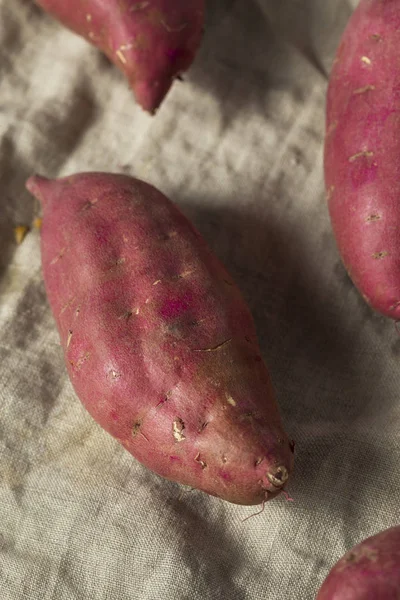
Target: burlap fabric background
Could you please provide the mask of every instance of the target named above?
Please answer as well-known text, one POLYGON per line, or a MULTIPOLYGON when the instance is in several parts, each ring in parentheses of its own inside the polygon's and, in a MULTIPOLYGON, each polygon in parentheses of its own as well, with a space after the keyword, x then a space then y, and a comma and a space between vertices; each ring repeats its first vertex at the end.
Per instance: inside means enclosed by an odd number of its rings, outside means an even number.
POLYGON ((155 119, 145 115, 135 104, 123 77, 94 49, 50 19, 27 0, 0 0, 0 131, 0 600, 217 600, 311 600, 331 565, 356 541, 400 521, 400 373, 399 368, 400 340, 391 322, 373 314, 354 289, 341 264, 330 229, 323 190, 322 153, 326 75, 336 43, 356 2, 341 0, 214 0, 209 6, 207 31, 201 52, 184 83, 177 82, 155 119), (296 441, 296 472, 288 489, 295 502, 279 498, 267 505, 263 514, 243 522, 255 509, 235 506, 164 481, 147 471, 91 420, 75 396, 66 375, 56 330, 47 304, 40 270, 39 233, 33 230, 17 248, 12 227, 31 222, 37 207, 23 186, 28 175, 36 171, 55 176, 84 170, 107 170, 132 174, 149 180, 177 202, 194 222, 237 280, 254 313, 265 358, 270 366, 286 427, 296 441))

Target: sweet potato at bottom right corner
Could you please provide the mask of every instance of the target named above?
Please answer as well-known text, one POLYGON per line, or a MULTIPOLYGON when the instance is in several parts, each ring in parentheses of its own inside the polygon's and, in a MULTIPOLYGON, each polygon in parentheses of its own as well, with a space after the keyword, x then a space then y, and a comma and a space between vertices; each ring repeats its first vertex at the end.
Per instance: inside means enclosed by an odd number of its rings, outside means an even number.
POLYGON ((153 114, 159 107, 175 79, 189 68, 194 59, 202 38, 204 25, 205 0, 38 0, 34 1, 67 27, 104 52, 108 57, 125 75, 139 104, 147 111, 153 114))
POLYGON ((96 421, 142 463, 163 477, 188 485, 237 504, 257 504, 274 497, 284 489, 293 465, 293 446, 284 432, 268 371, 262 360, 252 317, 236 285, 195 229, 173 203, 149 184, 123 175, 100 173, 84 173, 54 181, 34 175, 26 186, 42 202, 43 216, 41 232, 42 265, 47 294, 58 328, 70 378, 78 396, 96 421))
POLYGON ((400 600, 400 525, 386 530, 365 540, 348 552, 333 568, 320 589, 317 600, 400 600))
POLYGON ((400 43, 400 0, 361 0, 352 16, 342 38, 331 73, 328 91, 325 148, 325 177, 329 210, 336 241, 345 266, 352 280, 366 301, 378 312, 396 320, 400 319, 400 74, 398 66, 400 43))

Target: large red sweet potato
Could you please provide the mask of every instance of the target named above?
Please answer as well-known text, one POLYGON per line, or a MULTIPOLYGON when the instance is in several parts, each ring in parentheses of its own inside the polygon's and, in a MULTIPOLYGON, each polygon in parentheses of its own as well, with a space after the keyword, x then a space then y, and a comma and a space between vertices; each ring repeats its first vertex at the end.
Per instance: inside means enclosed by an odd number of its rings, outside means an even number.
POLYGON ((365 540, 351 550, 335 565, 322 586, 316 600, 400 600, 400 525, 384 531, 365 540))
POLYGON ((42 243, 42 263, 47 294, 58 326, 70 378, 78 395, 95 420, 146 466, 163 476, 239 504, 256 504, 273 497, 282 490, 292 469, 293 447, 283 431, 268 372, 261 357, 253 321, 239 291, 221 264, 212 254, 199 234, 175 206, 152 186, 127 176, 97 173, 87 173, 52 181, 38 176, 31 177, 26 186, 43 204, 42 243))
POLYGON ((400 74, 398 66, 400 43, 400 0, 361 0, 344 33, 331 74, 327 103, 327 125, 325 151, 325 175, 331 220, 339 249, 349 275, 368 303, 379 312, 395 319, 400 319, 400 74))
POLYGON ((137 100, 145 110, 153 112, 157 109, 177 76, 188 69, 193 60, 201 40, 204 23, 204 0, 36 0, 37 4, 50 13, 66 26, 103 51, 114 64, 124 73, 133 89, 137 100))

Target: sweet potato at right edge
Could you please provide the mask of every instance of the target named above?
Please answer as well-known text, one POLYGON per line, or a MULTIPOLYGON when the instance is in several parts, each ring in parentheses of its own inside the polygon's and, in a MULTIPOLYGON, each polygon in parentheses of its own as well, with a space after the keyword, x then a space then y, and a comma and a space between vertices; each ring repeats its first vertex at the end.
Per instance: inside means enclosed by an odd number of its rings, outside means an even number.
POLYGON ((335 237, 345 266, 354 283, 368 303, 378 312, 396 320, 400 318, 400 86, 399 54, 400 50, 400 0, 361 0, 344 33, 331 74, 328 93, 325 151, 325 177, 329 209, 335 237))
POLYGON ((351 550, 334 566, 321 588, 316 600, 400 600, 400 525, 386 530, 365 540, 351 550))

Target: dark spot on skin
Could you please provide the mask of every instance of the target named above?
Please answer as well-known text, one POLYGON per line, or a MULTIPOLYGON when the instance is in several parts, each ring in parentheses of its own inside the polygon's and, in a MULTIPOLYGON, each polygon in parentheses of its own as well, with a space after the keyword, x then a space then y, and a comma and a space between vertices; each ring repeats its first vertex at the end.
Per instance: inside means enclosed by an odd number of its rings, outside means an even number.
POLYGON ((388 255, 388 252, 386 251, 381 251, 376 253, 375 253, 371 256, 375 259, 378 260, 382 259, 388 255))
POLYGON ((289 443, 289 447, 292 453, 294 453, 295 447, 295 441, 293 440, 292 439, 289 443))
POLYGON ((200 433, 207 427, 208 423, 209 422, 203 422, 198 431, 200 433))
POLYGON ((140 431, 141 426, 143 421, 139 420, 135 422, 132 428, 132 437, 136 437, 140 431))
POLYGON ((366 222, 373 222, 377 221, 381 219, 381 216, 378 214, 372 214, 367 217, 366 222))
POLYGON ((200 454, 199 452, 195 458, 195 461, 199 463, 201 465, 202 469, 205 469, 207 467, 207 463, 200 458, 200 454))
POLYGON ((133 315, 133 311, 129 310, 124 313, 124 314, 117 318, 120 319, 129 320, 132 315, 133 315))
POLYGON ((356 562, 357 558, 357 556, 354 552, 350 552, 345 558, 346 562, 353 563, 351 562, 356 562))
POLYGON ((275 487, 280 488, 285 484, 287 480, 289 475, 287 470, 285 467, 281 466, 279 467, 278 467, 274 473, 267 473, 266 476, 269 482, 275 487))
POLYGON ((156 406, 156 408, 158 408, 164 404, 168 401, 171 395, 172 391, 171 389, 170 391, 168 391, 164 397, 160 400, 156 406))

